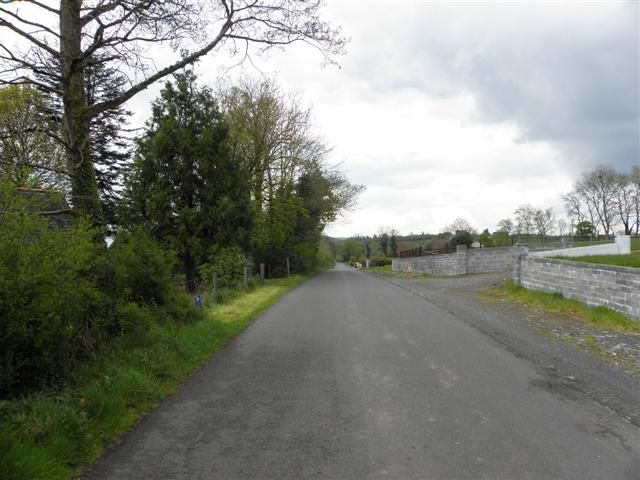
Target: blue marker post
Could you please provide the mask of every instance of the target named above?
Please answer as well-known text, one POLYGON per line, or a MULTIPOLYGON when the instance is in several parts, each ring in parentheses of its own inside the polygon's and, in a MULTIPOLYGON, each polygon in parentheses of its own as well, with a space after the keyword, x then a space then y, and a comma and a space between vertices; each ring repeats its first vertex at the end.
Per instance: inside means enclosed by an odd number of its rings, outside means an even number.
POLYGON ((200 295, 198 294, 194 296, 195 306, 198 309, 202 308, 202 304, 200 295))

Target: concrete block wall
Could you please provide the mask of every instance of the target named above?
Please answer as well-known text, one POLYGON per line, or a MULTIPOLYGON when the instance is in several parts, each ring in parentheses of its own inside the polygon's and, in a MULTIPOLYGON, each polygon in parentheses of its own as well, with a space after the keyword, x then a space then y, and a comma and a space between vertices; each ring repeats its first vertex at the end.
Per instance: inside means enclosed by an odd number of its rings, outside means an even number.
POLYGON ((515 283, 528 289, 552 293, 559 292, 566 298, 578 300, 590 306, 605 306, 611 309, 640 320, 640 269, 612 266, 599 265, 563 260, 536 257, 524 254, 517 256, 514 263, 513 278, 515 283))
POLYGON ((392 270, 396 271, 416 273, 425 273, 437 276, 454 276, 472 273, 481 273, 505 271, 510 270, 513 265, 513 247, 487 248, 468 249, 465 245, 457 246, 457 253, 451 254, 406 258, 397 258, 392 260, 392 270))
POLYGON ((467 250, 467 264, 466 273, 472 274, 477 273, 497 272, 511 270, 513 263, 513 247, 498 247, 496 248, 479 248, 467 250))
POLYGON ((458 275, 458 263, 457 254, 447 254, 443 255, 439 255, 419 257, 403 258, 394 258, 392 261, 392 270, 407 273, 425 273, 438 276, 453 276, 458 275))

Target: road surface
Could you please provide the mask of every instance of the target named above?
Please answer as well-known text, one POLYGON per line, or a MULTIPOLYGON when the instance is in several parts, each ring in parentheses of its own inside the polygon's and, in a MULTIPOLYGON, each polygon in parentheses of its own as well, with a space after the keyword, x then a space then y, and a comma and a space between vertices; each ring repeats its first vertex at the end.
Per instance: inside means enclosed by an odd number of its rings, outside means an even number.
POLYGON ((640 429, 617 412, 572 388, 550 388, 549 365, 544 368, 469 323, 463 316, 379 278, 343 267, 315 277, 282 299, 185 384, 185 388, 167 400, 100 461, 85 479, 239 479, 388 478, 589 479, 640 478, 640 429))

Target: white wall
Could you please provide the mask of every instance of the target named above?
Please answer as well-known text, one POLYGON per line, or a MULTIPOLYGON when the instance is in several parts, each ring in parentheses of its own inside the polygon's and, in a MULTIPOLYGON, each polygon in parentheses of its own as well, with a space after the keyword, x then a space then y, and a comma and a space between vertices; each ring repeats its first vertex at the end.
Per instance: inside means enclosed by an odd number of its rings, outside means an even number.
POLYGON ((627 255, 631 253, 631 237, 628 235, 623 235, 615 237, 615 243, 563 249, 551 250, 545 251, 531 252, 530 255, 536 257, 553 257, 557 256, 574 257, 604 255, 627 255))

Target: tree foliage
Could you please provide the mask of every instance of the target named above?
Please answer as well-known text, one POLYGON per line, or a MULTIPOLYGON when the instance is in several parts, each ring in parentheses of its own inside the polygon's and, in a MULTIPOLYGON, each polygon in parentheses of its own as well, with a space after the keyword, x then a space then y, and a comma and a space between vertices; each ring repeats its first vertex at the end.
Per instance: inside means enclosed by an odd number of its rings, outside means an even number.
POLYGON ((195 76, 188 72, 176 76, 176 83, 167 83, 153 106, 153 115, 139 144, 128 188, 129 208, 125 213, 130 224, 141 224, 150 231, 155 238, 176 252, 182 263, 187 283, 194 289, 198 266, 205 260, 210 248, 215 245, 223 247, 235 245, 247 248, 251 221, 248 180, 244 166, 231 155, 228 145, 228 126, 210 89, 197 87, 195 76))
POLYGON ((220 93, 230 128, 230 146, 234 159, 243 165, 249 180, 249 189, 253 207, 254 222, 251 234, 251 252, 256 263, 265 263, 273 276, 285 273, 287 257, 294 272, 308 270, 315 265, 323 229, 344 211, 352 208, 363 186, 351 184, 341 172, 327 164, 329 150, 321 139, 314 135, 310 109, 304 106, 298 94, 283 92, 273 80, 260 81, 245 79, 239 85, 225 89, 220 93))
POLYGON ((103 112, 116 108, 157 81, 177 72, 210 52, 224 49, 233 54, 249 55, 255 46, 260 51, 299 42, 310 44, 321 52, 328 61, 341 52, 345 43, 338 30, 321 19, 319 13, 323 2, 300 0, 268 0, 261 2, 217 0, 62 0, 58 3, 29 2, 29 8, 22 10, 16 7, 19 2, 3 3, 0 7, 0 32, 4 38, 10 35, 17 37, 24 50, 3 43, 0 49, 0 81, 13 84, 30 84, 60 98, 62 106, 62 137, 65 144, 66 162, 71 179, 73 204, 77 211, 90 215, 95 223, 103 222, 91 149, 91 121, 103 112), (128 84, 108 98, 92 103, 87 100, 86 70, 101 64, 108 71, 114 68, 130 71, 128 84), (165 55, 166 63, 149 52, 156 45, 167 46, 185 53, 179 58, 165 55))

